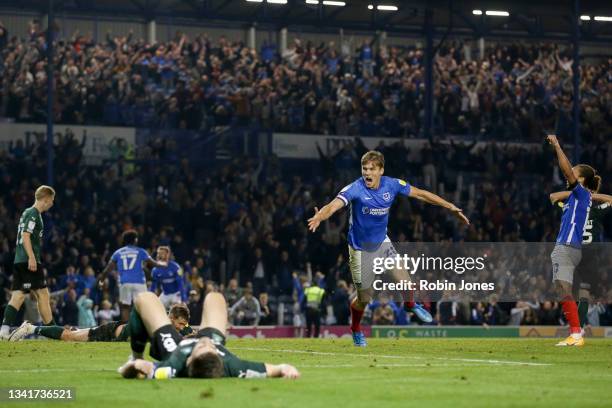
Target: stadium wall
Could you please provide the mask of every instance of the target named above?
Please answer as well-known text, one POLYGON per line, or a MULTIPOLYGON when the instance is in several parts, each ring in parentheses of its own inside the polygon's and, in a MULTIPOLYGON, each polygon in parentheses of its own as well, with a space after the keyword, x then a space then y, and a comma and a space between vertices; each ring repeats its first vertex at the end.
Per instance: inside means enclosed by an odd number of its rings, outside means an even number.
MULTIPOLYGON (((567 336, 567 327, 555 326, 497 326, 493 327, 473 326, 364 326, 364 330, 367 337, 380 338, 516 338, 520 337, 547 338, 563 338, 567 336)), ((304 337, 305 328, 301 327, 289 326, 260 326, 258 327, 233 327, 229 329, 229 338, 299 338, 304 337)), ((350 338, 351 334, 349 326, 321 326, 321 338, 350 338)), ((586 336, 594 338, 612 338, 612 327, 593 327, 586 329, 586 336)))

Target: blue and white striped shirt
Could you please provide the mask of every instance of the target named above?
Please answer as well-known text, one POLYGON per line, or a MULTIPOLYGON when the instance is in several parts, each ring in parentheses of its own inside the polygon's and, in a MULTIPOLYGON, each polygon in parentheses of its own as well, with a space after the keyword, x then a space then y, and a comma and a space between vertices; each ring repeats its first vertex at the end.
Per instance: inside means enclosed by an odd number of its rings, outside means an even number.
POLYGON ((581 184, 577 183, 569 197, 563 208, 563 212, 560 231, 556 240, 557 244, 568 245, 577 248, 582 248, 583 235, 585 226, 591 206, 591 193, 585 188, 581 184))

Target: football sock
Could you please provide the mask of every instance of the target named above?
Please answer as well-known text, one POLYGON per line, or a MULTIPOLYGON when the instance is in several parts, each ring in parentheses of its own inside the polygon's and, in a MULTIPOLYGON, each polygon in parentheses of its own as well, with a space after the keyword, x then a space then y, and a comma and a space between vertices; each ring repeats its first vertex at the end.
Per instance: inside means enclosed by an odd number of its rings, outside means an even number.
POLYGON ((50 338, 60 340, 62 334, 64 330, 64 328, 60 326, 54 326, 46 325, 44 326, 39 326, 35 328, 34 333, 34 334, 39 335, 50 338))
POLYGON ((578 307, 578 311, 580 323, 580 327, 582 328, 586 325, 587 321, 588 305, 588 301, 586 298, 582 298, 579 300, 578 307))
POLYGON ((410 291, 408 292, 407 301, 404 302, 404 306, 409 310, 415 307, 416 305, 415 301, 414 300, 414 291, 410 291))
POLYGON ((5 309, 4 317, 0 331, 0 333, 4 334, 8 334, 11 326, 16 326, 16 322, 17 318, 18 310, 13 307, 12 305, 8 304, 5 309))
POLYGON ((130 343, 134 358, 139 358, 143 355, 148 338, 148 334, 141 318, 137 312, 135 308, 133 308, 130 314, 128 323, 130 328, 130 343))
POLYGON ((579 336, 581 330, 580 325, 580 321, 578 315, 578 309, 576 303, 571 296, 566 296, 561 302, 562 307, 565 317, 569 324, 570 328, 570 333, 573 334, 577 333, 579 336))
POLYGON ((361 328, 360 323, 365 309, 360 310, 355 307, 355 303, 351 303, 350 307, 351 315, 351 325, 350 327, 352 332, 357 332, 361 331, 361 328))

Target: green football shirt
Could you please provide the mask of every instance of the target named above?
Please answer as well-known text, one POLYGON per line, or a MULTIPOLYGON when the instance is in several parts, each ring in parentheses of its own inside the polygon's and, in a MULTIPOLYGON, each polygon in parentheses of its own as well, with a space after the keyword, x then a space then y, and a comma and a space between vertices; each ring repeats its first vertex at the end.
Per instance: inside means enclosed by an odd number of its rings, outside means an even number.
MULTIPOLYGON (((199 339, 185 339, 179 343, 177 347, 167 359, 157 364, 154 376, 157 379, 164 379, 176 377, 188 377, 187 360, 199 339)), ((266 368, 264 363, 254 362, 242 360, 230 352, 222 344, 215 344, 219 355, 223 359, 224 377, 253 378, 266 377, 266 368)))
POLYGON ((28 256, 23 244, 23 233, 26 232, 31 234, 30 239, 35 257, 37 263, 41 264, 41 250, 40 250, 44 227, 42 217, 39 211, 34 207, 30 207, 23 212, 18 225, 17 239, 14 263, 28 263, 28 256))

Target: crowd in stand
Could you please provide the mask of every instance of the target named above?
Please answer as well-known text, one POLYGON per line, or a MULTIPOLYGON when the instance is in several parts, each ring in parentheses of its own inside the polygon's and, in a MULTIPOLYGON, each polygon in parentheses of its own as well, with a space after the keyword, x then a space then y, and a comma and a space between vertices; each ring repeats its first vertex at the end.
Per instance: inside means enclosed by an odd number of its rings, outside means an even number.
MULTIPOLYGON (((56 101, 53 117, 57 123, 120 125, 169 129, 205 130, 224 125, 253 125, 276 131, 369 136, 415 136, 423 133, 424 77, 423 50, 413 46, 393 46, 377 40, 355 43, 350 36, 337 43, 317 44, 296 38, 285 51, 266 43, 258 50, 248 48, 243 42, 222 38, 212 42, 204 33, 192 39, 178 33, 174 41, 150 44, 131 35, 95 42, 92 36, 76 33, 72 38, 57 38, 55 57, 56 101)), ((434 126, 439 134, 468 134, 505 140, 539 140, 544 132, 554 130, 562 138, 572 132, 572 69, 571 50, 560 49, 557 45, 516 43, 511 45, 489 44, 482 59, 475 51, 467 52, 461 43, 444 43, 439 48, 434 60, 434 126)), ((28 39, 14 37, 0 24, 0 73, 3 79, 0 94, 0 115, 24 122, 44 122, 46 118, 46 71, 44 31, 34 22, 28 39)), ((585 139, 602 141, 610 135, 609 97, 612 68, 609 61, 583 63, 581 67, 581 126, 585 139)))
MULTIPOLYGON (((52 290, 56 321, 71 325, 88 325, 116 317, 117 277, 111 274, 100 286, 97 278, 113 251, 121 246, 121 232, 134 227, 141 237, 140 244, 153 254, 158 245, 169 245, 177 262, 184 268, 185 294, 194 322, 198 322, 202 299, 210 290, 222 290, 228 299, 234 324, 268 324, 276 322, 301 324, 300 315, 304 285, 314 282, 326 290, 324 321, 343 324, 348 320, 348 299, 353 290, 346 260, 346 212, 330 219, 314 234, 307 233, 306 220, 314 209, 332 199, 344 184, 339 175, 344 174, 350 179, 358 177, 363 144, 359 138, 331 156, 321 155, 321 161, 307 177, 289 174, 275 156, 235 159, 205 171, 197 169, 166 139, 154 140, 134 151, 136 162, 113 161, 100 167, 83 164, 82 145, 69 133, 57 139, 55 169, 56 204, 45 218, 44 263, 52 290)), ((560 215, 548 200, 548 192, 563 188, 560 178, 556 180, 551 152, 533 146, 488 144, 477 146, 433 140, 413 160, 400 142, 392 146, 379 146, 387 158, 386 172, 435 191, 462 206, 473 223, 468 227, 460 226, 447 212, 404 198, 392 210, 389 234, 393 241, 434 242, 554 241, 560 215)), ((17 145, 0 152, 0 261, 3 302, 7 301, 17 220, 22 210, 31 205, 34 188, 45 180, 45 144, 17 145)), ((453 301, 428 305, 442 323, 504 324, 510 321, 558 324, 560 317, 558 304, 531 299, 517 303, 463 305, 453 301)), ((371 304, 371 322, 404 324, 412 318, 385 298, 371 304)), ((610 325, 612 308, 605 294, 593 298, 593 322, 610 325)), ((598 166, 609 167, 611 155, 604 155, 598 166)), ((604 177, 604 191, 612 191, 610 181, 604 177)))
MULTIPOLYGON (((117 279, 112 273, 100 286, 97 276, 120 245, 121 232, 134 227, 139 233, 141 245, 153 253, 158 245, 168 245, 184 270, 185 294, 193 322, 199 322, 203 297, 213 289, 226 293, 233 324, 300 324, 304 285, 315 282, 326 290, 324 318, 327 323, 347 323, 349 295, 354 291, 346 259, 346 214, 336 215, 315 234, 306 233, 306 220, 315 208, 329 201, 349 181, 359 176, 359 157, 367 150, 360 138, 331 154, 322 151, 317 170, 289 172, 275 156, 236 159, 204 171, 167 139, 154 139, 134 151, 120 142, 109 147, 113 161, 99 167, 84 164, 82 143, 68 133, 56 139, 55 188, 58 193, 55 206, 45 218, 44 263, 49 279, 57 323, 86 326, 117 318, 117 279)), ((113 124, 202 130, 221 125, 256 125, 275 130, 354 135, 415 136, 422 127, 423 83, 422 50, 363 42, 354 52, 343 44, 315 45, 297 40, 281 55, 269 44, 258 53, 239 42, 209 41, 205 35, 152 45, 127 37, 109 38, 103 43, 94 43, 90 37, 77 35, 73 39, 58 40, 56 57, 57 75, 56 121, 62 123, 113 124)), ((495 135, 496 142, 478 144, 432 138, 416 155, 405 146, 403 137, 392 145, 378 145, 387 158, 386 174, 423 186, 459 204, 473 222, 469 227, 461 227, 447 213, 408 199, 401 200, 392 210, 389 233, 393 241, 551 242, 555 239, 560 215, 548 202, 548 193, 564 187, 550 152, 538 145, 506 143, 518 139, 541 141, 541 129, 557 129, 562 134, 570 129, 571 61, 554 46, 494 46, 482 61, 469 61, 459 45, 439 49, 435 64, 436 128, 445 133, 495 135)), ((27 145, 18 142, 0 154, 0 303, 6 303, 11 276, 17 217, 31 203, 34 189, 46 179, 46 146, 38 139, 27 145)), ((28 40, 12 38, 0 24, 0 71, 2 75, 0 115, 28 122, 46 120, 44 40, 35 24, 28 40)), ((609 102, 611 71, 609 63, 583 65, 582 161, 593 165, 604 177, 603 193, 612 191, 612 145, 609 102)), ((466 304, 451 301, 428 305, 444 324, 487 324, 526 323, 559 324, 561 316, 557 303, 528 299, 514 303, 489 302, 466 304)), ((412 317, 384 296, 373 303, 366 317, 376 324, 407 324, 412 317)), ((604 297, 592 299, 592 324, 612 324, 612 300, 604 297)), ((30 304, 22 313, 34 313, 30 304)))

